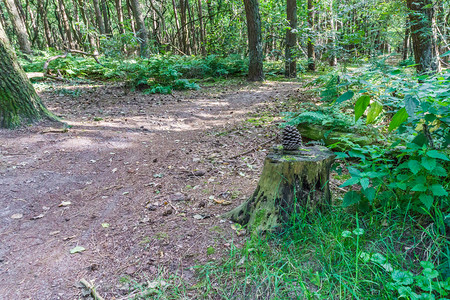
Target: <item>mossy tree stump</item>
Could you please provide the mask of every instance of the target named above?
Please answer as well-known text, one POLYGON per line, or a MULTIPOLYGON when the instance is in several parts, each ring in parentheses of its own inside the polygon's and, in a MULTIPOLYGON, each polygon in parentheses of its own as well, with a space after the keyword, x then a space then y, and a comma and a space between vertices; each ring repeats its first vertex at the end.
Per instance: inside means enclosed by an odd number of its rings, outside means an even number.
POLYGON ((284 225, 288 223, 292 215, 296 213, 302 207, 313 213, 317 210, 328 206, 331 201, 331 195, 329 187, 329 174, 335 155, 324 146, 316 146, 312 147, 302 147, 298 150, 288 151, 280 149, 282 147, 274 147, 265 158, 263 170, 257 187, 252 196, 244 203, 223 216, 242 225, 247 225, 250 230, 258 233, 282 229, 284 225))

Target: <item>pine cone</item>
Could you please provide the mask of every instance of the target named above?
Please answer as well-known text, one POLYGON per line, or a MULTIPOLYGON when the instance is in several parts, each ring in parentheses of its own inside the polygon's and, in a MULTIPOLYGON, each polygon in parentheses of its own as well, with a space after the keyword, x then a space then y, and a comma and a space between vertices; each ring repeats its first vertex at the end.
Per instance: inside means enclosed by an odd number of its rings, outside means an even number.
POLYGON ((282 141, 283 148, 286 150, 297 150, 302 144, 302 139, 300 134, 296 127, 288 125, 284 128, 283 132, 282 141))

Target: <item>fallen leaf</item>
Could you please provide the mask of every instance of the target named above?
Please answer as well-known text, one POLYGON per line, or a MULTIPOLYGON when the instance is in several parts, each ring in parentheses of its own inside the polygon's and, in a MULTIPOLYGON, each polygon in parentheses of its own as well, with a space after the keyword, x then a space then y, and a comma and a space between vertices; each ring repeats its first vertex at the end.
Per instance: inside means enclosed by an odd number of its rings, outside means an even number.
POLYGON ((17 213, 19 214, 14 214, 10 217, 13 219, 21 219, 23 216, 23 214, 17 213))
POLYGON ((197 214, 196 213, 193 217, 194 219, 201 220, 205 218, 204 216, 197 214))
POLYGON ((63 201, 57 206, 61 207, 64 207, 69 205, 72 203, 69 201, 63 201))
POLYGON ((214 199, 214 200, 217 204, 228 205, 232 204, 232 202, 228 200, 222 199, 214 199))
POLYGON ((73 254, 85 251, 86 249, 84 247, 80 246, 77 246, 73 248, 70 251, 71 254, 73 254))
POLYGON ((49 235, 53 236, 61 232, 59 231, 52 231, 54 232, 50 232, 49 235))
POLYGON ((112 172, 113 173, 117 172, 117 170, 119 169, 116 168, 112 169, 111 173, 112 172))
POLYGON ((109 223, 103 223, 100 225, 104 228, 106 228, 110 227, 110 224, 109 223))

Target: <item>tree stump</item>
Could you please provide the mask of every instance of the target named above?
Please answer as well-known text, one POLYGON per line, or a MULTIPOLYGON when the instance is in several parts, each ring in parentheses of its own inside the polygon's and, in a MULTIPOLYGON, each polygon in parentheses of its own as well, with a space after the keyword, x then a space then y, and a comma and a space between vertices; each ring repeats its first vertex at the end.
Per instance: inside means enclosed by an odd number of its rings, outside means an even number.
POLYGON ((252 196, 243 203, 223 216, 242 225, 247 225, 250 230, 258 232, 275 231, 283 228, 283 225, 287 224, 292 215, 299 211, 302 206, 312 213, 330 205, 331 197, 329 186, 329 174, 335 155, 325 147, 321 146, 307 147, 302 147, 298 150, 289 151, 283 150, 281 146, 275 146, 265 158, 263 170, 257 187, 252 196))

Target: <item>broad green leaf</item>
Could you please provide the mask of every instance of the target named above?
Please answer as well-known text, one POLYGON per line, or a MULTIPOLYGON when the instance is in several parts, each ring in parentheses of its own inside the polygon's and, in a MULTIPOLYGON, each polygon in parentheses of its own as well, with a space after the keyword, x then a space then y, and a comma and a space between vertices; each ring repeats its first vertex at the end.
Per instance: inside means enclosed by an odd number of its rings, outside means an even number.
POLYGON ((369 178, 361 178, 360 181, 360 183, 362 187, 364 190, 367 189, 370 183, 370 182, 369 178))
POLYGON ((371 104, 367 115, 366 124, 370 124, 374 122, 374 121, 382 111, 383 106, 379 103, 379 102, 375 101, 372 103, 371 104))
POLYGON ((363 191, 364 195, 366 196, 370 203, 372 203, 375 198, 376 194, 376 190, 372 187, 368 188, 364 190, 363 191))
POLYGON ((412 189, 412 191, 423 192, 427 191, 427 187, 424 184, 420 183, 418 184, 416 184, 412 189))
POLYGON ((366 95, 364 95, 360 97, 355 104, 355 122, 362 116, 370 103, 370 96, 366 95))
POLYGON ((406 95, 404 99, 405 104, 405 108, 407 112, 410 117, 413 117, 415 114, 416 109, 419 104, 419 102, 415 96, 410 95, 406 95))
POLYGON ((424 194, 421 194, 419 197, 419 199, 424 205, 428 210, 430 209, 434 201, 434 198, 432 196, 424 194))
POLYGON ((345 207, 347 207, 354 204, 359 202, 361 200, 361 196, 358 192, 354 191, 350 191, 346 193, 344 197, 342 206, 345 207))
POLYGON ((443 153, 436 150, 431 150, 427 152, 426 155, 432 158, 440 159, 442 160, 449 161, 449 158, 443 153))
POLYGON ((408 162, 408 166, 411 171, 415 174, 417 174, 421 169, 422 168, 420 164, 417 160, 411 160, 408 162))
POLYGON ((430 188, 434 196, 447 196, 448 194, 448 193, 441 184, 433 184, 430 188))
POLYGON ((432 262, 428 261, 421 261, 420 264, 425 270, 425 268, 434 269, 434 264, 432 262))
POLYGON ((405 108, 401 108, 393 117, 389 125, 388 131, 392 131, 399 127, 400 125, 408 119, 408 113, 407 113, 405 108))
POLYGON ((341 236, 347 238, 347 237, 351 237, 352 235, 352 233, 350 231, 346 230, 342 232, 341 236))
POLYGON ((397 181, 396 186, 402 190, 406 190, 407 189, 407 185, 406 183, 398 182, 397 181))
POLYGON ((436 159, 432 158, 424 157, 422 157, 421 161, 421 165, 426 169, 429 171, 432 171, 436 166, 436 159))
POLYGON ((356 184, 360 181, 360 178, 358 177, 353 177, 349 179, 340 186, 340 187, 344 187, 356 184))
POLYGON ((404 285, 409 285, 413 283, 413 275, 411 272, 395 270, 394 271, 392 274, 392 279, 398 283, 404 285))
POLYGON ((433 171, 433 175, 435 175, 441 177, 446 177, 448 173, 447 172, 443 167, 438 165, 433 171))
POLYGON ((354 96, 354 92, 350 90, 346 92, 340 96, 336 99, 336 104, 337 104, 341 103, 350 99, 354 96))
POLYGON ((387 260, 383 255, 379 253, 376 253, 372 255, 371 260, 373 262, 380 264, 384 264, 387 260))
POLYGON ((426 268, 424 269, 422 274, 429 279, 433 279, 439 276, 439 272, 430 268, 426 268))

